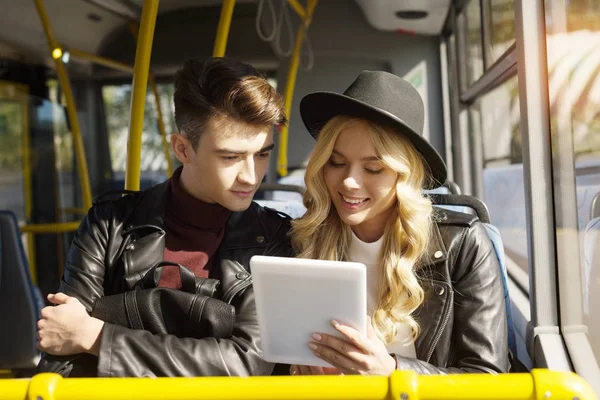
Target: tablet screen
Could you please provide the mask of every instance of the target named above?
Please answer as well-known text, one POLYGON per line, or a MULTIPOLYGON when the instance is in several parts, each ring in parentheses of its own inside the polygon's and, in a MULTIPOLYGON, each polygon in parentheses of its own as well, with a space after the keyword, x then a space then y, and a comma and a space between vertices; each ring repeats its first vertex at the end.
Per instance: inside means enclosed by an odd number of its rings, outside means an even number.
POLYGON ((331 320, 335 319, 355 327, 362 333, 366 333, 366 268, 363 264, 357 263, 260 256, 254 256, 250 262, 255 294, 263 357, 270 362, 319 366, 330 366, 326 362, 314 356, 308 346, 312 332, 320 332, 342 337, 330 324, 331 320))

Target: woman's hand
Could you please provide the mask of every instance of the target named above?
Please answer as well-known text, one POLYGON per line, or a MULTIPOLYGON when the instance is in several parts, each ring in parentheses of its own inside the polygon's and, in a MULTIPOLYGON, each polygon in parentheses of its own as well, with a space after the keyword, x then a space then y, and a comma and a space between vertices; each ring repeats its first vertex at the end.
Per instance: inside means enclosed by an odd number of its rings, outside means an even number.
POLYGON ((387 351, 386 345, 377 337, 372 327, 370 318, 368 318, 367 329, 367 336, 362 334, 352 327, 340 323, 334 320, 332 324, 334 328, 345 336, 346 340, 322 333, 313 333, 313 341, 308 344, 315 355, 335 367, 341 372, 345 374, 376 375, 390 375, 396 368, 396 361, 387 351))

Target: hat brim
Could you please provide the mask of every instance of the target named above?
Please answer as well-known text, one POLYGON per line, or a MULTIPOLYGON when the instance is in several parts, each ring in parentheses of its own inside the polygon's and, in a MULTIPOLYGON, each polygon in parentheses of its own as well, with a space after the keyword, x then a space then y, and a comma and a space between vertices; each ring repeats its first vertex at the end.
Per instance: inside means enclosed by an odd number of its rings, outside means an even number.
POLYGON ((364 119, 394 127, 408 139, 422 155, 428 167, 432 180, 426 183, 425 189, 432 189, 440 186, 445 183, 447 176, 447 168, 441 156, 430 143, 419 134, 412 130, 405 122, 386 111, 350 97, 335 92, 315 92, 305 96, 300 102, 300 113, 304 124, 312 136, 316 139, 320 131, 329 120, 338 115, 345 115, 364 119))

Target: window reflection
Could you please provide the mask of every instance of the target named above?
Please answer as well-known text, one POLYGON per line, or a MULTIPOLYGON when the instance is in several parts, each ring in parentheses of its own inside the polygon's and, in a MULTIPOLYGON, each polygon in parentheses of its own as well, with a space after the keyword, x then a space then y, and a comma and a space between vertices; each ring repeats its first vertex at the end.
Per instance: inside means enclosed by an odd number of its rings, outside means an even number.
POLYGON ((489 48, 487 49, 488 67, 498 60, 515 41, 515 25, 514 20, 515 16, 514 9, 514 0, 484 0, 488 2, 488 10, 489 14, 487 22, 489 25, 489 48))
POLYGON ((483 63, 482 40, 481 18, 480 1, 478 0, 470 0, 466 8, 465 14, 466 18, 466 47, 467 67, 467 87, 471 86, 476 81, 483 75, 484 67, 483 63))
MULTIPOLYGON (((474 136, 479 134, 482 139, 484 169, 482 178, 484 201, 488 206, 492 222, 500 230, 509 262, 524 273, 528 273, 528 257, 524 183, 520 123, 520 115, 517 77, 516 76, 482 97, 471 107, 472 128, 477 128, 478 132, 473 132, 474 136)), ((527 289, 528 283, 526 279, 522 283, 527 289)))
MULTIPOLYGON (((123 174, 126 169, 127 159, 127 147, 130 113, 130 100, 133 86, 129 85, 103 86, 102 91, 105 108, 109 138, 109 145, 112 168, 117 177, 123 174)), ((157 173, 163 177, 167 169, 167 164, 162 143, 162 138, 158 130, 156 104, 153 93, 149 90, 147 94, 144 115, 144 122, 142 138, 141 171, 145 176, 152 177, 157 173)), ((171 104, 174 88, 173 84, 158 84, 157 89, 159 93, 161 106, 167 135, 176 131, 171 104)))
POLYGON ((567 256, 579 254, 582 281, 584 321, 589 329, 589 335, 596 357, 600 359, 600 313, 596 310, 600 305, 600 215, 593 209, 594 199, 600 200, 600 2, 584 0, 548 0, 546 4, 547 46, 551 126, 554 162, 555 190, 559 264, 563 268, 572 268, 573 260, 567 256))

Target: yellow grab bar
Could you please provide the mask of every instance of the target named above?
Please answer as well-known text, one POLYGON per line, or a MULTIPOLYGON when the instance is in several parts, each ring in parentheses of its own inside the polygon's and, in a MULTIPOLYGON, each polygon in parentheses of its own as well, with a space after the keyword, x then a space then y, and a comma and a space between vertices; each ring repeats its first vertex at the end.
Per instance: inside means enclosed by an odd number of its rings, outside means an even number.
POLYGON ((74 99, 66 69, 61 59, 63 52, 55 38, 42 0, 34 0, 39 15, 47 38, 50 51, 54 60, 59 81, 63 91, 67 104, 67 114, 72 132, 76 155, 79 176, 82 193, 83 206, 87 209, 91 208, 92 204, 92 196, 84 145, 78 120, 74 99))
POLYGON ((20 226, 21 232, 26 233, 35 233, 39 234, 46 233, 57 233, 72 232, 77 230, 81 222, 77 221, 73 222, 54 223, 36 224, 25 224, 20 226))
POLYGON ((125 72, 132 73, 134 72, 134 67, 130 65, 117 61, 86 52, 77 49, 69 48, 68 50, 71 56, 77 58, 87 60, 95 63, 101 65, 118 70, 125 72))
POLYGON ((144 0, 140 28, 139 28, 134 69, 133 84, 131 106, 131 113, 129 134, 127 152, 127 167, 125 179, 125 190, 139 190, 140 184, 141 154, 142 136, 145 104, 151 54, 156 18, 158 10, 158 0, 144 0))
POLYGON ((287 176, 288 172, 288 161, 287 157, 288 151, 288 145, 289 129, 291 114, 291 110, 297 75, 299 67, 300 55, 305 30, 309 27, 312 20, 312 16, 319 0, 309 0, 308 5, 308 9, 304 22, 298 29, 294 48, 289 67, 284 97, 285 103, 285 112, 289 122, 281 128, 278 146, 278 162, 277 171, 280 176, 287 176))
POLYGON ((304 8, 299 2, 298 0, 287 0, 290 5, 301 19, 304 20, 306 17, 306 12, 304 8))
POLYGON ((210 399, 229 400, 300 400, 389 400, 480 400, 540 400, 544 399, 559 400, 597 400, 593 390, 580 376, 570 372, 558 372, 539 369, 526 373, 492 375, 488 374, 420 375, 412 371, 396 371, 390 377, 378 376, 321 376, 253 377, 247 378, 229 377, 173 378, 126 378, 122 379, 94 378, 63 379, 60 375, 47 373, 36 375, 30 380, 0 380, 0 400, 16 400, 41 398, 45 400, 78 400, 84 398, 88 400, 112 399, 151 400, 206 400, 210 399))

